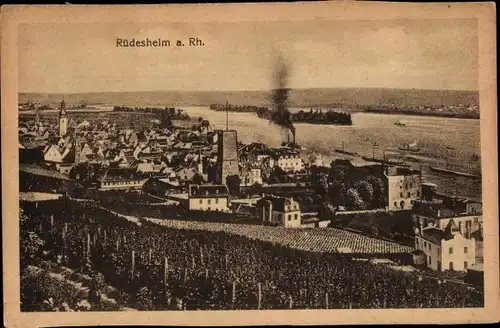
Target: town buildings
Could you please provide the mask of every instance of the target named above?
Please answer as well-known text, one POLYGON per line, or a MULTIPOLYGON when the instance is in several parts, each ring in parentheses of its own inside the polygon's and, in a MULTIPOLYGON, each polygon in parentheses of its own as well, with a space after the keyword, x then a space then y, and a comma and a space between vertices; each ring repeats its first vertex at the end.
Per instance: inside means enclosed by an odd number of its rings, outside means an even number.
POLYGON ((463 236, 469 238, 473 236, 477 239, 482 238, 482 203, 476 200, 463 197, 449 196, 435 193, 436 184, 424 183, 422 186, 422 199, 414 202, 412 213, 414 222, 417 226, 421 224, 425 227, 432 227, 443 230, 448 226, 449 222, 453 221, 457 226, 463 236))
POLYGON ((194 211, 212 211, 229 212, 229 192, 226 185, 217 185, 208 184, 204 185, 189 185, 189 210, 194 211))
POLYGON ((271 168, 275 165, 281 169, 286 172, 299 172, 303 171, 305 167, 304 162, 297 151, 288 150, 284 150, 276 153, 271 156, 272 161, 271 162, 271 168))
POLYGON ((393 211, 398 210, 408 210, 412 208, 414 201, 420 199, 421 195, 421 172, 417 170, 413 170, 402 167, 387 167, 384 173, 387 184, 387 210, 393 211))
POLYGON ((476 263, 476 246, 474 238, 467 238, 461 233, 460 229, 452 218, 445 228, 441 229, 433 226, 425 227, 421 226, 418 230, 415 236, 415 249, 424 255, 425 266, 433 270, 442 271, 450 270, 463 271, 476 263))
POLYGON ((422 199, 414 201, 412 212, 414 222, 417 228, 415 236, 415 246, 417 250, 425 254, 425 262, 427 267, 437 271, 454 270, 463 271, 476 264, 476 241, 482 238, 482 207, 480 202, 462 197, 448 196, 436 193, 436 185, 431 183, 423 183, 422 188, 422 199))
POLYGON ((301 227, 301 213, 299 203, 292 198, 273 196, 265 196, 256 202, 256 217, 264 224, 273 225, 277 225, 285 227, 295 227, 293 228, 301 227))

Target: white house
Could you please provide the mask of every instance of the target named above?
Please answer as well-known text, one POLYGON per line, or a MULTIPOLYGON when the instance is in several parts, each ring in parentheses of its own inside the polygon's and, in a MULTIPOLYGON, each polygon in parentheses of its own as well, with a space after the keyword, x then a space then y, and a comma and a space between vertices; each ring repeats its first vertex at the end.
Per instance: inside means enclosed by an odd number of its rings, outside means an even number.
POLYGON ((256 206, 256 217, 261 220, 264 224, 277 225, 287 227, 292 227, 296 228, 301 227, 301 213, 299 204, 292 198, 273 196, 266 196, 257 201, 256 206))
POLYGON ((44 160, 47 162, 61 163, 63 157, 60 150, 57 146, 58 145, 51 145, 47 146, 44 152, 44 160))
POLYGON ((452 218, 448 223, 445 229, 441 229, 434 227, 421 228, 416 230, 415 239, 415 246, 416 250, 421 252, 425 257, 424 261, 426 266, 432 270, 443 271, 449 270, 464 271, 469 267, 475 264, 476 258, 475 238, 468 239, 461 233, 459 228, 452 218))
POLYGON ((188 197, 189 201, 189 210, 198 211, 212 211, 229 212, 229 191, 225 185, 212 185, 208 184, 206 185, 190 185, 188 197))
POLYGON ((281 154, 272 158, 271 166, 276 165, 286 172, 297 172, 301 171, 305 168, 304 163, 302 159, 299 154, 295 153, 284 153, 286 154, 281 154))
POLYGON ((421 175, 420 171, 399 167, 387 167, 385 174, 384 172, 387 183, 387 209, 391 211, 404 210, 412 209, 414 201, 420 199, 422 191, 421 188, 421 175))

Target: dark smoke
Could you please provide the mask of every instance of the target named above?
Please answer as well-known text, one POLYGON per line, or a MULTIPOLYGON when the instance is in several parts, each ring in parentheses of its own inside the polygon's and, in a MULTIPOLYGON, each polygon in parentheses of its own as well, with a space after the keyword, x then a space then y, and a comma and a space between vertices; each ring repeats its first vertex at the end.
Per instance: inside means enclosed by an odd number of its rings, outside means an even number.
POLYGON ((292 123, 291 114, 287 107, 287 104, 289 89, 287 88, 288 84, 288 78, 290 69, 281 56, 277 62, 274 76, 275 80, 276 87, 273 91, 273 109, 271 115, 271 121, 276 124, 286 129, 292 133, 293 143, 295 143, 295 128, 292 123))

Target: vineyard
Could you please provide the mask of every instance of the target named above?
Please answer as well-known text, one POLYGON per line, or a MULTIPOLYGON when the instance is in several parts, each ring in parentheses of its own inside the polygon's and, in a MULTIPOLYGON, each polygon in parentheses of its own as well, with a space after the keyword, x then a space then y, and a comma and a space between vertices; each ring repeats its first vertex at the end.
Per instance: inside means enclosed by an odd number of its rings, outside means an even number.
MULTIPOLYGON (((264 241, 258 237, 259 231, 243 225, 244 233, 224 231, 192 224, 168 222, 167 227, 150 220, 143 220, 140 225, 91 204, 73 202, 69 200, 21 203, 21 272, 42 261, 51 262, 88 276, 102 275, 105 283, 116 288, 121 307, 129 307, 141 310, 192 310, 259 309, 378 308, 483 307, 483 292, 464 286, 450 286, 422 278, 416 273, 396 271, 384 266, 362 261, 354 261, 351 254, 308 252, 287 247, 275 244, 285 238, 295 239, 278 228, 264 241)), ((81 303, 83 299, 69 295, 64 301, 71 307, 81 303)), ((25 309, 29 303, 45 300, 43 295, 37 298, 21 297, 25 309)), ((320 237, 308 243, 302 240, 302 249, 314 248, 320 237)), ((368 251, 361 238, 355 245, 361 250, 368 251)), ((33 288, 22 284, 21 290, 33 288)), ((338 238, 344 232, 338 231, 338 238)), ((55 303, 63 301, 51 299, 55 303)), ((336 243, 330 234, 331 242, 336 243)))
POLYGON ((170 228, 219 232, 223 232, 248 238, 252 240, 258 240, 304 251, 333 253, 342 252, 358 254, 399 254, 410 253, 413 249, 410 247, 392 242, 365 236, 343 230, 333 228, 323 229, 292 229, 281 227, 273 227, 258 225, 244 225, 238 224, 174 220, 156 219, 146 218, 147 221, 170 228))

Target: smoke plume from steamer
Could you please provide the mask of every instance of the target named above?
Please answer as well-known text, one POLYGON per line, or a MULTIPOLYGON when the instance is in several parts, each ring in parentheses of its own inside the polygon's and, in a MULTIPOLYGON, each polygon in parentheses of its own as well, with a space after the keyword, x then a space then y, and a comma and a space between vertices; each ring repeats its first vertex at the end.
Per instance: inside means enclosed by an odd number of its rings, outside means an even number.
POLYGON ((288 94, 289 90, 287 87, 288 86, 289 66, 287 65, 282 57, 280 57, 277 63, 274 76, 276 85, 273 91, 273 107, 271 115, 271 121, 276 124, 287 130, 287 135, 289 130, 292 134, 293 139, 292 140, 295 144, 295 128, 292 123, 291 114, 287 107, 288 94))

